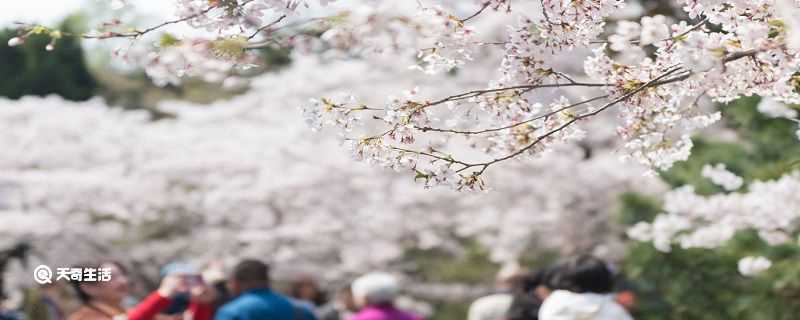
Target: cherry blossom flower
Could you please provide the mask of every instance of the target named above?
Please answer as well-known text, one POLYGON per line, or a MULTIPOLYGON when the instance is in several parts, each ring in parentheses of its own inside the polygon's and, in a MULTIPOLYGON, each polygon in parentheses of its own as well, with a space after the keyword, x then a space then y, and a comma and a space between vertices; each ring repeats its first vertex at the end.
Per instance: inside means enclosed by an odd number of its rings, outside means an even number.
POLYGON ((707 164, 703 168, 701 172, 703 176, 709 179, 714 183, 722 187, 728 191, 732 191, 738 189, 742 186, 744 182, 742 178, 727 170, 725 164, 717 164, 713 166, 707 164))
POLYGON ((750 277, 755 276, 767 270, 772 266, 772 262, 764 257, 746 257, 741 259, 738 263, 738 270, 742 275, 750 277))

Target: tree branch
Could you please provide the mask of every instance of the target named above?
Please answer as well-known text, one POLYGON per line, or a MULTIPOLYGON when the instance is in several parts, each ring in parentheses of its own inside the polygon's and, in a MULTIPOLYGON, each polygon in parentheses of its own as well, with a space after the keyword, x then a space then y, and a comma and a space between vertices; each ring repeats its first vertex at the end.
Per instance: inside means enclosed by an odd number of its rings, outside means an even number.
POLYGON ((473 14, 465 18, 459 20, 462 24, 467 22, 467 21, 472 19, 476 17, 486 10, 490 5, 492 3, 488 2, 487 2, 476 12, 473 14))
POLYGON ((561 131, 567 127, 578 121, 598 114, 622 101, 626 100, 631 97, 649 87, 660 80, 681 69, 680 67, 668 71, 633 90, 608 103, 596 110, 575 117, 557 128, 550 131, 541 136, 526 146, 515 152, 500 158, 498 158, 488 162, 475 164, 471 166, 484 166, 484 168, 481 172, 487 167, 496 163, 510 159, 520 155, 531 148, 538 144, 546 138, 556 133, 561 131))
POLYGON ((148 33, 155 31, 169 25, 176 24, 182 22, 188 21, 206 14, 212 10, 219 7, 216 5, 210 5, 209 7, 195 14, 181 18, 164 22, 160 24, 141 30, 137 30, 126 33, 108 32, 97 35, 82 34, 80 37, 86 39, 98 39, 121 38, 137 38, 148 33))
POLYGON ((288 15, 284 14, 279 17, 279 18, 272 22, 266 25, 259 28, 248 37, 248 40, 250 40, 257 36, 258 34, 267 29, 268 29, 284 20, 287 16, 288 15))
POLYGON ((414 128, 424 132, 430 131, 435 132, 442 132, 459 134, 474 135, 499 131, 513 128, 537 120, 551 116, 563 111, 588 103, 609 97, 606 95, 602 95, 566 106, 560 108, 534 117, 530 119, 505 126, 475 131, 464 131, 449 129, 444 129, 429 127, 416 127, 414 128))

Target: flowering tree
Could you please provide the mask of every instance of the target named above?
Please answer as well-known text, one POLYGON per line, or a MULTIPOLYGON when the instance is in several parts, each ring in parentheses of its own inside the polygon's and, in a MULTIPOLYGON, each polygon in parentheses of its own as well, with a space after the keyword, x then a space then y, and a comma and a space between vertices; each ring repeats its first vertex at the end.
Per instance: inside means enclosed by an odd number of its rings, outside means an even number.
MULTIPOLYGON (((763 121, 764 133, 746 132, 756 125, 740 124, 739 133, 743 142, 749 144, 746 154, 730 160, 732 168, 720 163, 704 165, 698 174, 718 187, 716 193, 710 193, 708 188, 698 187, 697 183, 689 183, 664 194, 664 212, 649 223, 639 223, 629 230, 629 235, 635 239, 653 242, 658 250, 668 252, 676 245, 683 249, 692 248, 717 248, 728 244, 739 231, 754 231, 762 241, 772 246, 789 245, 795 243, 797 216, 798 173, 793 169, 798 165, 797 140, 774 135, 779 132, 785 135, 791 123, 785 119, 794 119, 796 111, 770 99, 762 99, 753 113, 759 112, 765 115, 764 120, 757 120, 753 117, 748 118, 750 122, 763 121), (758 166, 742 166, 747 160, 764 167, 775 166, 766 173, 759 173, 758 166), (757 154, 757 159, 750 160, 753 156, 747 154, 757 154), (758 139, 759 135, 771 139, 758 139), (774 153, 769 149, 777 149, 774 153)), ((743 275, 752 276, 770 268, 771 263, 762 256, 744 258, 739 264, 739 270, 743 275)), ((744 101, 733 109, 742 109, 742 104, 753 104, 744 101)))
MULTIPOLYGON (((206 41, 163 37, 159 49, 146 57, 147 72, 159 83, 175 83, 185 75, 200 74, 210 80, 223 80, 230 69, 252 62, 248 49, 276 44, 306 45, 343 50, 352 54, 400 54, 416 51, 419 63, 414 67, 431 74, 466 67, 481 50, 496 50, 501 59, 496 77, 488 77, 486 87, 437 98, 421 97, 415 89, 378 106, 355 99, 317 99, 306 109, 315 127, 328 124, 340 127, 355 155, 386 166, 406 168, 431 184, 449 183, 459 188, 478 189, 483 186, 481 176, 489 167, 509 159, 540 154, 560 142, 579 139, 586 135, 577 125, 613 107, 620 111, 619 132, 629 156, 656 169, 665 169, 678 160, 685 159, 691 147, 688 134, 713 122, 719 117, 696 106, 704 96, 723 103, 744 95, 759 94, 787 102, 797 102, 796 51, 799 43, 796 1, 676 1, 687 12, 689 20, 674 21, 659 15, 616 21, 614 34, 603 33, 607 18, 625 5, 624 1, 533 1, 514 4, 509 1, 476 1, 477 12, 461 18, 455 13, 465 5, 415 3, 417 13, 406 13, 408 5, 350 4, 331 9, 335 14, 319 18, 297 17, 311 1, 184 1, 176 1, 178 19, 141 30, 118 31, 122 22, 106 23, 104 29, 77 36, 88 38, 138 38, 180 22, 213 32, 219 38, 206 41), (430 148, 428 135, 462 136, 487 155, 475 160, 454 155, 444 148, 430 148), (502 15, 520 19, 516 27, 510 27, 498 42, 492 34, 482 35, 478 20, 484 15, 502 15), (564 69, 557 63, 559 54, 591 49, 592 54, 575 56, 583 60, 583 73, 564 69), (579 87, 588 99, 541 98, 541 90, 579 87), (319 21, 327 22, 320 37, 309 39, 307 30, 291 28, 319 21), (541 16, 527 17, 514 8, 540 5, 541 16)), ((55 42, 65 34, 38 25, 23 30, 25 34, 9 41, 9 45, 21 44, 28 34, 49 33, 55 42)), ((113 1, 116 7, 124 6, 126 1, 113 1)), ((319 1, 323 7, 332 1, 319 1)))
MULTIPOLYGON (((42 26, 25 26, 9 45, 21 44, 29 34, 50 33, 55 45, 64 35, 98 39, 137 39, 181 23, 211 32, 212 38, 163 36, 156 50, 144 56, 120 49, 117 55, 142 65, 158 84, 178 83, 186 75, 230 83, 237 81, 236 73, 255 62, 252 49, 268 46, 290 46, 331 59, 360 57, 380 68, 396 71, 410 66, 431 78, 407 85, 399 80, 393 93, 380 96, 351 94, 314 96, 304 107, 305 120, 314 128, 340 137, 356 159, 405 172, 428 187, 443 185, 459 190, 484 190, 489 169, 514 159, 543 158, 556 149, 593 138, 592 122, 613 112, 623 157, 661 171, 688 157, 693 146, 689 136, 719 119, 719 114, 708 109, 709 102, 728 102, 743 96, 760 95, 781 103, 800 103, 800 74, 797 67, 800 42, 800 2, 789 0, 677 0, 669 3, 683 11, 677 18, 621 9, 638 4, 621 0, 459 1, 380 3, 374 1, 216 0, 176 0, 177 18, 145 29, 123 27, 124 23, 112 21, 96 31, 74 36, 42 26), (517 22, 502 29, 509 19, 517 22)), ((769 242, 794 231, 796 217, 779 215, 769 201, 789 200, 775 192, 797 187, 798 175, 791 172, 778 181, 752 185, 748 193, 712 198, 692 197, 691 190, 681 189, 669 195, 668 215, 653 224, 671 230, 663 237, 649 236, 645 225, 634 230, 640 239, 654 239, 660 247, 685 230, 696 236, 680 236, 683 245, 713 247, 741 228, 757 228, 769 242), (739 207, 743 200, 758 208, 752 216, 782 217, 768 222, 751 221, 734 211, 718 211, 719 207, 739 207), (698 205, 706 201, 713 203, 710 207, 698 205)), ((733 189, 737 179, 717 167, 710 167, 706 175, 733 189)), ((348 91, 347 84, 336 84, 336 90, 321 91, 348 91)), ((113 1, 122 8, 127 2, 113 1)))
POLYGON ((755 97, 738 100, 721 108, 722 119, 714 131, 694 138, 695 146, 689 159, 660 174, 662 179, 675 189, 662 199, 627 195, 622 198, 623 222, 632 226, 641 221, 647 221, 632 229, 631 236, 655 243, 630 243, 624 261, 625 274, 641 289, 637 319, 661 319, 668 313, 672 319, 733 319, 772 319, 795 313, 792 300, 800 290, 796 275, 800 266, 796 258, 800 249, 795 241, 796 229, 790 224, 781 225, 782 221, 791 220, 796 211, 792 207, 795 200, 790 194, 793 183, 785 183, 786 174, 800 158, 800 145, 794 135, 797 124, 786 119, 772 118, 764 112, 763 99, 755 97), (734 200, 742 207, 729 206, 734 200), (767 194, 763 187, 771 189, 767 194))
POLYGON ((425 190, 399 173, 357 165, 341 151, 336 135, 316 135, 303 126, 300 113, 284 107, 302 103, 307 95, 323 94, 347 79, 347 87, 367 96, 390 90, 398 80, 420 77, 415 70, 373 70, 371 62, 325 63, 315 58, 297 57, 291 67, 279 73, 265 75, 254 81, 248 94, 207 107, 175 102, 162 105, 160 110, 173 116, 155 121, 144 112, 115 109, 96 99, 79 105, 53 97, 1 102, 0 119, 5 131, 0 139, 8 151, 0 160, 0 217, 7 222, 0 226, 0 239, 8 239, 7 247, 19 242, 32 243, 34 260, 64 266, 96 255, 122 256, 152 279, 156 273, 153 267, 179 258, 200 262, 253 256, 272 260, 280 273, 305 269, 336 280, 377 267, 405 271, 414 266, 401 263, 408 249, 439 249, 457 254, 465 249, 464 239, 473 240, 489 250, 494 263, 513 262, 530 248, 571 252, 593 250, 612 258, 620 255, 620 231, 609 216, 617 193, 633 190, 663 190, 657 180, 641 176, 642 169, 617 170, 613 133, 595 137, 583 145, 565 145, 535 161, 510 165, 488 174, 496 180, 518 182, 498 185, 496 191, 464 197, 450 190, 425 190), (309 84, 302 79, 320 79, 309 84))

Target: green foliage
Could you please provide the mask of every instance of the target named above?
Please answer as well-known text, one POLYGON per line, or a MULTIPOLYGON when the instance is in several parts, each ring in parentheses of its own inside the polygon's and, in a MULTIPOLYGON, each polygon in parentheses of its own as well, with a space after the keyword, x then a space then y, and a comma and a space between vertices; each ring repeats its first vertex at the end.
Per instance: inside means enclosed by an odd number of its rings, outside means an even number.
POLYGON ((639 303, 634 317, 639 320, 660 319, 680 320, 689 319, 739 319, 766 320, 795 319, 800 310, 797 300, 800 296, 800 265, 796 260, 800 255, 800 248, 792 245, 770 247, 765 244, 752 232, 743 232, 727 245, 716 250, 700 249, 686 250, 675 248, 669 254, 657 251, 648 243, 633 244, 629 250, 624 266, 625 274, 638 285, 639 303), (778 261, 766 275, 752 278, 740 276, 737 269, 737 260, 748 254, 765 255, 778 261))
MULTIPOLYGON (((413 249, 406 252, 406 260, 414 262, 417 277, 424 281, 431 282, 449 283, 492 284, 496 274, 501 266, 492 262, 489 258, 490 251, 473 240, 463 239, 462 244, 466 250, 457 254, 438 249, 423 250, 419 249, 413 249)), ((519 261, 522 266, 533 269, 548 266, 558 258, 558 254, 541 248, 529 248, 519 261)))
MULTIPOLYGON (((481 285, 487 288, 492 287, 495 276, 499 270, 500 266, 490 261, 489 256, 489 250, 473 240, 462 239, 462 244, 466 250, 457 254, 437 249, 424 250, 414 249, 407 251, 405 261, 413 261, 414 267, 414 275, 420 282, 437 283, 458 283, 476 285, 481 285)), ((434 311, 431 320, 462 320, 466 318, 469 305, 472 301, 431 301, 434 311)), ((529 248, 519 261, 521 265, 533 269, 548 266, 558 258, 558 254, 541 248, 529 248)))
POLYGON ((264 64, 270 68, 277 68, 284 67, 288 65, 292 62, 290 54, 291 54, 291 49, 287 48, 277 48, 268 46, 263 48, 259 49, 261 54, 263 57, 264 64))
MULTIPOLYGON (((79 40, 72 37, 61 37, 61 32, 55 31, 41 30, 30 35, 22 46, 11 47, 7 46, 8 40, 18 35, 15 30, 8 29, 0 31, 0 95, 14 99, 27 95, 34 95, 43 96, 51 94, 56 94, 70 100, 81 101, 91 98, 94 94, 98 84, 90 73, 84 60, 84 53, 79 40), (46 46, 52 41, 56 38, 54 50, 50 51, 45 50, 46 46)), ((68 21, 62 24, 61 29, 67 32, 73 29, 68 21)))
POLYGON ((633 225, 642 221, 652 221, 661 209, 661 204, 658 200, 633 192, 626 192, 621 195, 620 198, 621 205, 619 209, 619 220, 624 225, 633 225))
MULTIPOLYGON (((771 320, 796 319, 800 311, 800 249, 796 244, 768 246, 753 232, 740 232, 724 247, 716 249, 681 249, 676 247, 669 253, 658 252, 650 243, 634 243, 629 248, 623 266, 626 275, 639 287, 639 303, 634 318, 647 320, 664 319, 675 320, 738 319, 771 320), (763 275, 751 278, 739 275, 737 265, 738 259, 750 255, 763 255, 774 261, 773 267, 763 275)), ((661 178, 672 186, 693 185, 699 193, 708 194, 724 192, 701 176, 700 171, 705 164, 723 163, 732 171, 742 176, 746 182, 775 178, 789 170, 789 164, 800 159, 800 146, 794 133, 797 125, 787 120, 766 118, 755 109, 758 97, 742 99, 722 107, 724 124, 740 138, 737 142, 726 142, 705 138, 696 138, 692 156, 688 161, 676 165, 670 170, 662 173, 661 178)), ((631 225, 641 221, 651 221, 661 210, 658 200, 635 194, 623 194, 618 217, 623 224, 631 225)))
MULTIPOLYGON (((178 100, 201 104, 206 104, 221 100, 229 99, 235 96, 246 92, 248 88, 227 89, 222 87, 217 83, 209 83, 197 78, 185 78, 179 86, 170 85, 163 87, 155 86, 141 70, 124 74, 111 70, 102 66, 98 66, 91 70, 100 83, 98 94, 104 98, 109 104, 131 109, 146 109, 157 118, 171 116, 160 111, 155 107, 161 102, 167 100, 178 100)), ((263 58, 262 67, 249 70, 245 72, 244 77, 254 77, 264 73, 274 71, 291 63, 289 49, 267 47, 259 51, 263 58)), ((171 35, 165 34, 160 40, 163 46, 180 44, 180 40, 171 35)), ((236 53, 236 43, 220 43, 220 54, 224 54, 223 50, 231 50, 230 53, 236 53)))
POLYGON ((467 318, 467 316, 469 305, 466 303, 457 303, 443 302, 441 303, 437 303, 433 305, 435 311, 429 320, 462 320, 467 318))
POLYGON ((493 279, 498 266, 490 262, 488 250, 475 243, 471 243, 467 245, 467 249, 463 254, 457 255, 437 249, 425 250, 416 249, 408 251, 407 256, 410 261, 414 261, 417 271, 417 276, 426 281, 431 282, 454 283, 477 283, 484 282, 488 279, 493 279))

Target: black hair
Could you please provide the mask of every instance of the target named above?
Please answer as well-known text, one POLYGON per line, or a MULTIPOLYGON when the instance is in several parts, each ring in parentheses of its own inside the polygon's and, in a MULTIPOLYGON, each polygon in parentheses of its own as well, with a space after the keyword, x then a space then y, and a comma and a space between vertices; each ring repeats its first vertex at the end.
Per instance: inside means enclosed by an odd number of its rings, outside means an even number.
POLYGON ((544 284, 548 269, 542 269, 530 274, 523 275, 519 280, 513 284, 512 289, 513 299, 510 307, 506 314, 506 319, 511 320, 537 320, 540 306, 541 307, 542 301, 536 296, 535 292, 536 288, 544 284))
POLYGON ((614 281, 614 276, 606 262, 598 258, 588 255, 582 255, 571 259, 561 265, 556 281, 557 289, 562 289, 571 291, 577 293, 599 293, 603 294, 612 292, 614 281))
MULTIPOLYGON (((92 268, 99 269, 105 264, 112 264, 125 274, 127 274, 127 270, 122 264, 117 261, 108 259, 103 259, 92 262, 80 264, 72 267, 81 269, 92 268)), ((71 281, 69 282, 74 290, 77 297, 81 302, 81 303, 86 304, 90 302, 92 298, 88 293, 84 291, 81 285, 85 285, 88 283, 77 281, 71 281)))
POLYGON ((299 275, 290 281, 289 286, 289 296, 290 296, 296 299, 303 299, 301 293, 303 286, 307 285, 311 285, 314 289, 315 295, 309 302, 313 303, 316 306, 321 306, 327 303, 328 299, 327 294, 310 275, 299 275))
POLYGON ((539 271, 538 276, 540 277, 541 285, 551 290, 567 289, 568 285, 565 281, 564 276, 564 272, 565 266, 563 262, 559 264, 555 264, 539 271))
POLYGON ((268 265, 258 260, 252 259, 248 259, 240 262, 234 267, 232 277, 234 280, 245 283, 250 283, 262 285, 268 285, 269 281, 269 269, 268 265))

